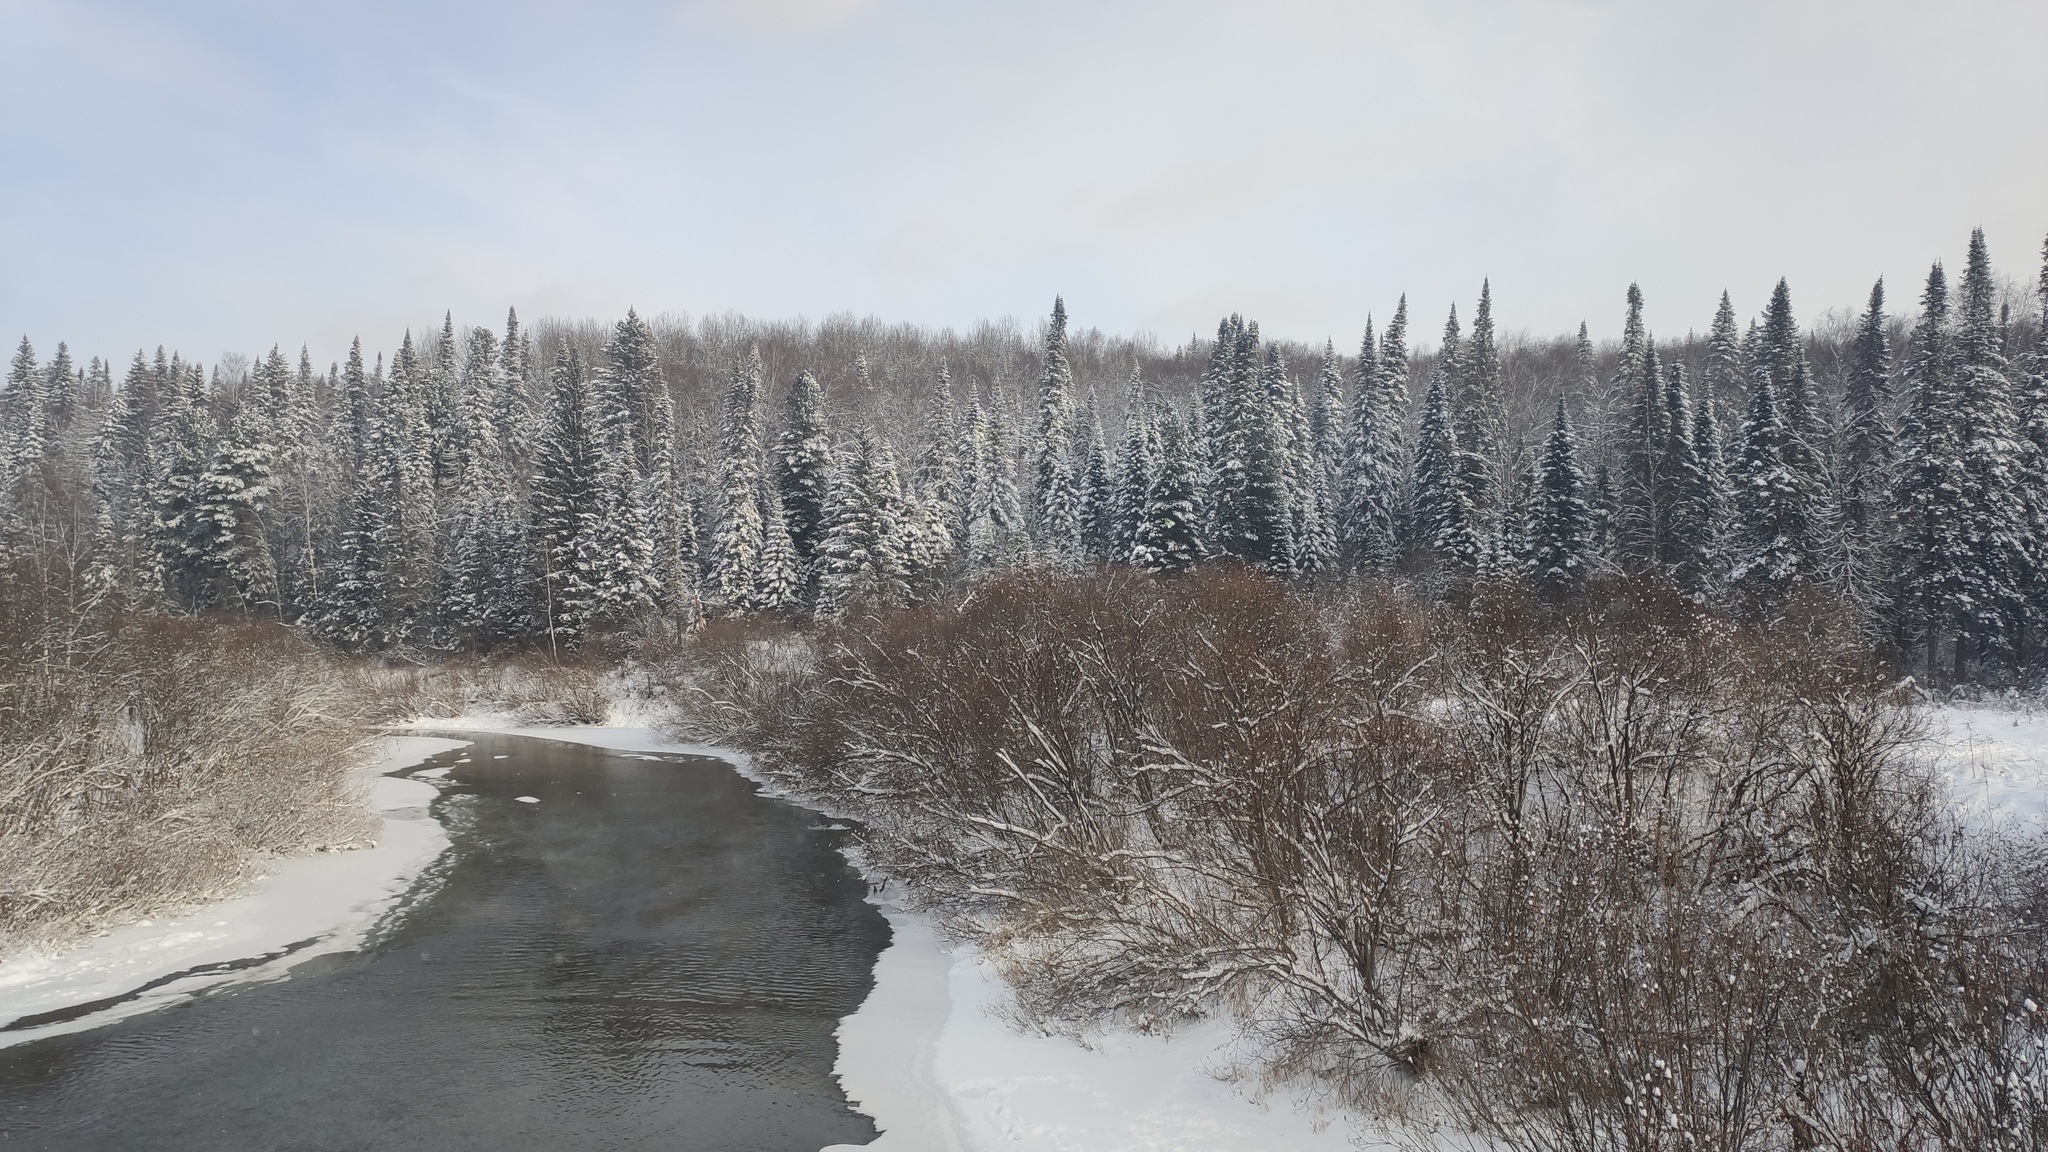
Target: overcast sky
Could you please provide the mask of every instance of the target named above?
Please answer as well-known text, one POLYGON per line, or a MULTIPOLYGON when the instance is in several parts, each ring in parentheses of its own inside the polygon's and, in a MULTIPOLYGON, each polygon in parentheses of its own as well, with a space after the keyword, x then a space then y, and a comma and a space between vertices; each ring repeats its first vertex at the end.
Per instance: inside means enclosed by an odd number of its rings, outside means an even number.
POLYGON ((1481 2, 704 0, 658 3, 198 3, 0 0, 0 331, 119 359, 160 342, 206 358, 309 342, 323 366, 358 331, 377 348, 453 309, 458 323, 499 324, 509 303, 526 316, 739 311, 767 318, 849 312, 938 325, 1041 314, 1063 292, 1077 324, 1179 340, 1237 309, 1279 335, 1354 345, 1368 311, 1383 318, 1405 290, 1425 336, 1491 276, 1503 328, 1618 334, 1626 285, 1639 280, 1660 335, 1705 327, 1724 286, 1746 315, 1787 275, 1802 319, 1857 305, 1881 273, 1905 306, 1932 259, 1958 263, 1971 226, 1984 226, 2003 274, 2031 279, 2048 225, 2048 2, 1481 2))

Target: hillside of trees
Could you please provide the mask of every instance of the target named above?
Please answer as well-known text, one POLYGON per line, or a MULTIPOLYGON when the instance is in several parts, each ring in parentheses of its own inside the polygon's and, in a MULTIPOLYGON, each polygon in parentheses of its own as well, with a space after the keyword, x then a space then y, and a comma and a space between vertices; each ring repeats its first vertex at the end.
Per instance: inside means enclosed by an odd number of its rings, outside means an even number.
POLYGON ((1419 354, 1406 301, 1365 326, 1357 351, 1276 344, 1238 315, 1176 348, 1071 330, 1062 304, 1035 333, 985 324, 967 335, 849 320, 555 323, 408 333, 388 355, 356 346, 321 372, 304 350, 203 364, 160 349, 81 363, 61 342, 47 361, 23 338, 0 396, 5 565, 10 608, 33 614, 46 658, 98 610, 237 613, 283 621, 343 649, 420 660, 442 651, 571 648, 591 636, 675 635, 708 618, 763 612, 829 617, 857 604, 920 603, 1010 566, 1120 564, 1167 573, 1234 559, 1310 589, 1392 579, 1436 599, 1508 579, 1565 600, 1602 572, 1656 579, 1735 617, 1767 616, 1803 585, 1853 603, 1866 636, 1927 684, 2012 680, 2038 664, 2048 602, 2048 338, 2043 293, 2000 286, 1978 232, 1953 283, 1937 263, 1906 310, 1877 283, 1860 315, 1802 330, 1784 281, 1746 323, 1724 294, 1701 335, 1659 339, 1644 328, 1640 292, 1626 292, 1622 340, 1503 338, 1486 284, 1464 320, 1454 307, 1433 350, 1419 354))

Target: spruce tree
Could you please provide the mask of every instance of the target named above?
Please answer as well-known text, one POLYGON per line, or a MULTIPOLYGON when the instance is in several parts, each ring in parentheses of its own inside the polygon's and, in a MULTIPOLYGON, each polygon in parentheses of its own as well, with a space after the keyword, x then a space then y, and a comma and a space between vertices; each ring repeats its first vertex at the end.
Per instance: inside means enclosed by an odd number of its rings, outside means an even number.
POLYGON ((946 362, 942 359, 926 401, 923 438, 911 486, 926 523, 925 534, 941 555, 950 561, 964 542, 962 511, 965 499, 961 462, 958 450, 959 428, 950 376, 946 362))
POLYGON ((2022 533, 2027 517, 2021 494, 2022 435, 2013 404, 2001 322, 1995 307, 1996 290, 1982 229, 1972 232, 1963 276, 1959 284, 1956 334, 1956 437, 1962 465, 1962 526, 1964 601, 1952 618, 1957 634, 1953 676, 1965 679, 1969 655, 1985 656, 2004 649, 2022 612, 2028 548, 2022 533))
POLYGON ((1045 339, 1034 446, 1035 522, 1038 545, 1045 556, 1055 564, 1076 564, 1080 555, 1079 493, 1077 472, 1071 449, 1072 434, 1073 378, 1067 358, 1066 313, 1062 299, 1057 296, 1045 339))
POLYGON ((772 491, 763 495, 761 503, 767 513, 763 527, 763 547, 753 605, 757 610, 768 612, 794 612, 803 604, 804 592, 796 550, 778 496, 772 491))
POLYGON ((1473 317, 1471 333, 1461 347, 1454 408, 1457 437, 1463 457, 1464 483, 1479 526, 1491 526, 1502 486, 1497 474, 1505 429, 1500 361, 1496 344, 1489 281, 1482 282, 1482 292, 1473 317))
POLYGON ((1182 572, 1193 566, 1203 553, 1200 513, 1196 503, 1197 467, 1193 444, 1175 413, 1168 407, 1157 415, 1158 454, 1142 520, 1135 535, 1131 563, 1152 572, 1182 572))
POLYGON ((1715 543, 1717 499, 1708 463, 1697 440, 1699 425, 1692 407, 1691 391, 1682 365, 1674 361, 1665 371, 1665 446, 1662 459, 1665 522, 1658 561, 1661 569, 1683 590, 1702 597, 1718 576, 1715 543))
POLYGON ((1431 375, 1415 447, 1413 490, 1415 531, 1418 545, 1453 576, 1472 573, 1478 557, 1478 541, 1473 531, 1471 509, 1461 478, 1459 448, 1449 410, 1445 364, 1441 357, 1431 375))
POLYGON ((1767 611, 1777 606, 1795 585, 1808 578, 1811 559, 1800 543, 1807 538, 1804 502, 1798 481, 1782 456, 1786 433, 1768 373, 1758 375, 1740 435, 1739 455, 1731 471, 1734 500, 1728 580, 1754 610, 1767 611))
POLYGON ((1701 383, 1705 394, 1721 405, 1732 405, 1746 401, 1753 382, 1746 368, 1742 341, 1729 293, 1723 290, 1706 343, 1701 383))
POLYGON ((600 461, 588 422, 588 383, 582 360, 572 345, 558 345, 549 377, 550 384, 545 429, 536 442, 535 472, 530 487, 532 533, 540 570, 541 627, 552 652, 578 641, 602 602, 595 578, 603 559, 597 555, 590 527, 601 506, 600 461))
POLYGON ((801 564, 809 565, 822 534, 824 508, 830 481, 832 458, 822 386, 812 373, 800 370, 789 390, 773 459, 773 478, 786 518, 789 535, 801 564))
POLYGON ((1144 521, 1151 487, 1156 472, 1159 449, 1156 430, 1150 417, 1145 384, 1139 367, 1134 361, 1125 399, 1125 426, 1115 462, 1115 533, 1111 549, 1112 559, 1121 563, 1131 563, 1139 530, 1144 521))
POLYGON ((708 575, 708 595, 729 612, 745 611, 756 587, 762 543, 762 520, 758 502, 759 478, 758 463, 757 396, 762 370, 758 348, 750 348, 746 355, 736 360, 725 396, 724 419, 719 445, 721 499, 711 539, 712 566, 708 575))
POLYGON ((1615 394, 1623 399, 1627 414, 1620 447, 1621 467, 1613 528, 1615 557, 1624 570, 1636 573, 1655 571, 1663 544, 1666 514, 1663 460, 1667 442, 1665 386, 1654 345, 1645 330, 1642 319, 1643 299, 1638 285, 1630 285, 1623 343, 1615 378, 1615 394))
POLYGON ((1893 487, 1896 447, 1891 418, 1892 359, 1884 309, 1884 286, 1881 278, 1873 287, 1850 350, 1841 417, 1840 486, 1836 501, 1838 533, 1837 580, 1852 601, 1881 616, 1888 614, 1894 532, 1893 487))
POLYGON ((819 546, 820 612, 837 616, 858 603, 900 604, 908 594, 902 545, 901 496, 893 455, 871 425, 862 423, 851 442, 838 454, 828 508, 826 533, 819 546))
POLYGON ((24 334, 10 363, 5 392, 0 394, 0 429, 5 431, 5 443, 0 445, 0 479, 11 487, 13 480, 42 458, 48 433, 47 377, 39 364, 31 342, 24 334))
POLYGON ((2020 631, 2020 640, 2026 643, 2031 635, 2031 651, 2021 655, 2038 655, 2042 645, 2044 626, 2048 626, 2048 242, 2044 242, 2042 270, 2037 290, 2042 310, 2037 320, 2036 347, 2025 357, 2016 398, 2016 412, 2021 428, 2020 496, 2027 515, 2025 534, 2029 546, 2024 568, 2028 576, 2022 589, 2028 604, 2027 621, 2020 631))
POLYGON ((184 546, 200 585, 192 606, 253 614, 278 615, 280 607, 275 563, 263 515, 273 494, 271 447, 261 439, 261 418, 254 413, 232 421, 194 487, 185 521, 184 546))
POLYGON ((1108 561, 1115 559, 1118 532, 1117 513, 1117 492, 1111 473, 1099 426, 1092 420, 1086 443, 1080 496, 1081 500, 1079 513, 1081 540, 1085 553, 1091 560, 1108 561))
POLYGON ((1391 574, 1400 552, 1401 510, 1405 462, 1403 426, 1407 409, 1406 313, 1404 296, 1379 348, 1375 348, 1370 321, 1362 341, 1359 367, 1353 386, 1338 501, 1338 536, 1346 564, 1356 571, 1375 576, 1391 574))
POLYGON ((1585 479, 1577 460, 1577 446, 1563 397, 1560 393, 1552 429, 1544 444, 1536 483, 1531 495, 1526 571, 1533 586, 1547 597, 1563 598, 1581 587, 1590 570, 1592 515, 1584 497, 1585 479))

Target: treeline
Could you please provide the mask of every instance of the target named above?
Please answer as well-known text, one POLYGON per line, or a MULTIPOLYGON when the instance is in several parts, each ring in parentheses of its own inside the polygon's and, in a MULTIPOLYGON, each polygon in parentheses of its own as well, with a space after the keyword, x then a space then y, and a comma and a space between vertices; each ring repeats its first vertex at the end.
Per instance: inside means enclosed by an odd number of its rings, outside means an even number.
POLYGON ((1601 572, 1657 578, 1729 613, 1769 615, 1802 585, 1828 589, 1858 606, 1865 635, 1935 679, 2006 678, 2038 662, 2048 590, 2048 330, 2039 300, 2003 300, 1979 232, 1953 290, 1936 264, 1909 319, 1890 315, 1882 281, 1846 330, 1802 332, 1783 281, 1745 330, 1725 293, 1704 337, 1658 343, 1631 287, 1619 344, 1502 337, 1485 285, 1465 327, 1454 308, 1434 352, 1413 350, 1405 298, 1353 355, 1263 341, 1256 322, 1227 317, 1212 338, 1172 348, 1069 331, 1063 304, 1033 338, 1008 325, 959 335, 836 320, 817 326, 716 319, 701 324, 521 325, 408 335, 389 358, 361 349, 320 373, 304 351, 204 367, 173 354, 137 352, 118 380, 108 362, 41 361, 24 338, 0 398, 7 555, 57 636, 78 603, 246 613, 292 622, 351 650, 397 653, 577 645, 593 634, 677 632, 709 617, 764 612, 831 616, 858 602, 913 603, 1017 564, 1123 564, 1163 572, 1230 558, 1311 587, 1394 579, 1436 596, 1512 579, 1564 600, 1601 572))
POLYGON ((985 947, 1039 1024, 1087 1031, 1108 1024, 1153 1030, 1216 1014, 1240 1023, 1247 1074, 1317 1086, 1433 1147, 1439 1137, 1528 1152, 1688 1149, 2023 1150, 2048 1145, 2048 882, 2037 836, 2011 840, 1960 823, 1903 692, 1836 599, 1795 591, 1770 623, 1731 623, 1664 582, 1598 576, 1578 598, 1556 604, 1517 584, 1482 584, 1461 604, 1424 601, 1389 585, 1314 597, 1239 566, 1213 566, 1171 579, 1116 568, 1076 577, 1036 568, 989 577, 963 603, 884 611, 801 631, 770 621, 717 622, 659 668, 683 732, 748 748, 766 772, 860 820, 869 858, 985 947))

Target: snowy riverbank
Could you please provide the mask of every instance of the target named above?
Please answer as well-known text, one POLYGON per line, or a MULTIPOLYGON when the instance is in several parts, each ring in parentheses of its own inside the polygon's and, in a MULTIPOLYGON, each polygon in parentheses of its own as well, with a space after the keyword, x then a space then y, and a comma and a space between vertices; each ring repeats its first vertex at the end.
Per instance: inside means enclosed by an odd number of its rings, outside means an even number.
POLYGON ((449 843, 445 830, 427 811, 436 790, 429 784, 382 775, 463 745, 457 740, 404 736, 386 738, 381 759, 362 770, 371 805, 384 819, 375 847, 269 861, 266 875, 244 895, 171 918, 140 921, 57 955, 27 953, 0 962, 0 1046, 91 1027, 155 1008, 228 981, 274 978, 312 956, 352 949, 449 843))
MULTIPOLYGON (((836 1071, 850 1100, 884 1132, 870 1152, 945 1152, 1000 1148, 1031 1152, 1148 1149, 1248 1152, 1263 1150, 1353 1148, 1346 1121, 1299 1108, 1293 1099, 1278 1095, 1262 1105, 1213 1073, 1229 1035, 1225 1026, 1209 1024, 1166 1039, 1111 1033, 1086 1046, 1065 1037, 1025 1035, 1008 1024, 1009 991, 995 970, 969 945, 948 944, 929 918, 898 903, 899 890, 886 884, 871 898, 889 920, 894 938, 877 962, 875 988, 857 1012, 841 1021, 836 1071)), ((728 761, 772 796, 783 794, 759 775, 744 752, 672 742, 649 727, 527 727, 503 717, 484 716, 417 722, 420 732, 496 731, 634 752, 707 755, 728 761)))

